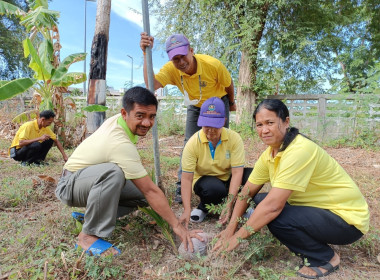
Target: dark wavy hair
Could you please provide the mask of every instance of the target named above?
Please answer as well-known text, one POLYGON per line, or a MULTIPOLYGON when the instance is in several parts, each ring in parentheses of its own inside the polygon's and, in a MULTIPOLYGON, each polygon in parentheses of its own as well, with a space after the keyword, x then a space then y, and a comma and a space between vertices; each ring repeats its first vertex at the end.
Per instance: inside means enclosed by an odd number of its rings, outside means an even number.
MULTIPOLYGON (((281 101, 277 99, 266 99, 264 100, 258 104, 254 111, 253 116, 254 121, 256 121, 256 114, 263 108, 264 108, 275 113, 277 117, 278 117, 283 121, 285 122, 287 117, 289 117, 289 111, 286 105, 281 101)), ((279 152, 284 151, 295 138, 298 134, 300 134, 298 129, 294 127, 289 127, 286 132, 283 142, 279 150, 279 152)))
POLYGON ((157 108, 158 107, 158 103, 157 99, 153 93, 149 90, 145 88, 141 87, 132 87, 126 91, 122 99, 122 105, 125 110, 126 110, 128 114, 134 108, 134 104, 137 103, 137 104, 146 106, 153 105, 157 108))

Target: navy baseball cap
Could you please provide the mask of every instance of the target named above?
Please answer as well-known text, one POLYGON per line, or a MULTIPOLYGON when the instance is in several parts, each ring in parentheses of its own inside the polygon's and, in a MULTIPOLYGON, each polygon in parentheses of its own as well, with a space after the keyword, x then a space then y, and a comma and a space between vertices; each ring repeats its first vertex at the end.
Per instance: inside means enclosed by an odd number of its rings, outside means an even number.
POLYGON ((225 122, 225 105, 223 101, 219 98, 217 97, 212 97, 208 99, 202 104, 200 111, 200 115, 197 123, 199 127, 205 126, 217 128, 221 128, 224 126, 225 122))

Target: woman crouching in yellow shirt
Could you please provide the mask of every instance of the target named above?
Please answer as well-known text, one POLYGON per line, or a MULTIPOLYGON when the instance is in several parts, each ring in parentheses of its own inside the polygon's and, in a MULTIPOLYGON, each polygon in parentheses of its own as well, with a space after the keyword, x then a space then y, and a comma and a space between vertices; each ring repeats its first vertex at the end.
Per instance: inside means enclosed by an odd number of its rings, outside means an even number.
POLYGON ((252 172, 240 195, 242 199, 237 199, 230 221, 225 230, 220 233, 220 238, 213 249, 219 253, 223 250, 231 251, 239 245, 239 238, 246 238, 266 225, 270 231, 278 240, 303 259, 305 265, 296 273, 300 276, 312 279, 328 275, 339 268, 340 257, 328 244, 344 245, 353 243, 369 230, 369 215, 368 206, 358 187, 340 165, 319 146, 299 133, 298 129, 289 127, 289 112, 285 104, 278 100, 265 100, 259 104, 254 112, 254 118, 258 135, 268 147, 262 154, 256 163, 252 172), (242 216, 248 206, 248 200, 252 197, 257 206, 245 225, 238 229, 238 217, 242 216), (258 193, 262 187, 268 181, 272 187, 269 193, 258 193))

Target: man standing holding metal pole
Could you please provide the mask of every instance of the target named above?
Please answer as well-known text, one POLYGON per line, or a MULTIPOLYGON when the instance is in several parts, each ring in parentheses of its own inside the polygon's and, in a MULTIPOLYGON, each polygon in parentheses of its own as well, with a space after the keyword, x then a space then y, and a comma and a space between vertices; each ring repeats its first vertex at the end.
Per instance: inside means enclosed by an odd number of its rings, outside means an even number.
MULTIPOLYGON (((184 94, 184 102, 187 107, 187 111, 185 135, 184 146, 190 137, 196 132, 201 129, 197 124, 201 106, 206 99, 213 97, 218 97, 222 99, 225 105, 226 119, 225 127, 229 128, 229 111, 236 111, 236 106, 234 100, 234 85, 230 74, 226 68, 220 61, 213 57, 203 54, 195 54, 188 39, 182 34, 174 34, 169 37, 166 42, 166 51, 170 60, 169 62, 165 64, 155 76, 153 80, 149 80, 149 73, 147 72, 148 52, 153 46, 154 38, 144 31, 141 35, 140 46, 144 54, 144 78, 146 85, 153 88, 153 91, 159 88, 162 88, 169 84, 177 86, 180 91, 184 94)), ((180 164, 178 175, 177 187, 175 201, 182 204, 181 191, 180 187, 181 183, 182 168, 180 164)))

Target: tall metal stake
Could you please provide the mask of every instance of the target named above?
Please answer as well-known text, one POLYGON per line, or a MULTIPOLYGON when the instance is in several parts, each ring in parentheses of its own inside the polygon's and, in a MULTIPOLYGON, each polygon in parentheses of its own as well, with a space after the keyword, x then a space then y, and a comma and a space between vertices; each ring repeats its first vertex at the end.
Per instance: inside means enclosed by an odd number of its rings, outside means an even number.
MULTIPOLYGON (((161 178, 160 161, 159 150, 158 133, 157 124, 158 120, 157 117, 155 123, 152 129, 153 139, 154 158, 155 174, 155 178, 157 186, 165 193, 165 190, 162 185, 161 178)), ((149 90, 153 92, 155 91, 154 86, 153 72, 152 57, 152 52, 151 47, 147 47, 146 50, 147 68, 148 82, 149 86, 149 90)), ((143 22, 144 30, 150 37, 149 9, 148 6, 148 0, 142 0, 142 6, 143 22)))

